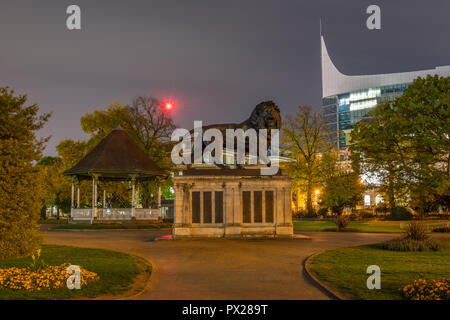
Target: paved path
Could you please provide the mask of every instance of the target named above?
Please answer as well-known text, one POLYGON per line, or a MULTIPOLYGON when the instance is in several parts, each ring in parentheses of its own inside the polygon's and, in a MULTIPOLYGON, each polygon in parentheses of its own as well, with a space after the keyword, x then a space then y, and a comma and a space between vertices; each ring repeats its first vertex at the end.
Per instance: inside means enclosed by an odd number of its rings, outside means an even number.
POLYGON ((359 245, 378 242, 399 236, 395 234, 378 234, 319 232, 301 233, 311 236, 313 240, 224 240, 153 241, 154 238, 170 232, 157 230, 104 230, 100 231, 46 231, 46 243, 109 249, 139 255, 149 260, 154 265, 149 290, 135 298, 140 299, 328 299, 328 296, 307 279, 303 273, 302 263, 305 258, 319 250, 359 245))

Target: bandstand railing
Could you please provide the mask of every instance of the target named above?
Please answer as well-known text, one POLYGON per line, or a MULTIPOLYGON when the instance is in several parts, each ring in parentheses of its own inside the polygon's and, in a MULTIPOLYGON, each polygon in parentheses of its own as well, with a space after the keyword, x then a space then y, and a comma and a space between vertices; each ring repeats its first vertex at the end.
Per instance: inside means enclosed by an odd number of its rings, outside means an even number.
POLYGON ((71 211, 71 215, 72 219, 76 221, 91 220, 92 218, 92 209, 88 209, 72 208, 71 211))
MULTIPOLYGON (((126 221, 127 220, 132 220, 133 214, 133 208, 95 208, 95 220, 99 221, 120 220, 126 221)), ((136 208, 134 210, 134 216, 136 220, 157 220, 161 219, 161 208, 156 209, 136 208)), ((86 209, 72 208, 71 212, 71 216, 73 221, 89 221, 93 220, 92 209, 86 209)))

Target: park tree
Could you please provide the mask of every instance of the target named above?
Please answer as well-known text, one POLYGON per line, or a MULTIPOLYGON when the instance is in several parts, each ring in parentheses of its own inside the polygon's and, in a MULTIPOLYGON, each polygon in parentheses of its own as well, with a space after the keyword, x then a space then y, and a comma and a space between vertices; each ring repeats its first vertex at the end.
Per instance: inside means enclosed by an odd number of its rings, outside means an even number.
POLYGON ((41 181, 43 185, 41 219, 46 219, 46 207, 56 207, 58 220, 60 216, 60 211, 65 212, 69 212, 71 203, 70 194, 70 184, 67 178, 62 175, 65 169, 61 158, 48 156, 38 162, 37 165, 41 172, 41 181))
POLYGON ((403 94, 391 103, 382 103, 378 105, 369 113, 370 119, 358 124, 352 133, 351 148, 353 159, 361 164, 361 169, 367 172, 372 171, 380 177, 381 187, 386 190, 391 208, 396 207, 396 202, 406 190, 411 200, 410 204, 421 213, 432 210, 438 205, 449 207, 450 126, 450 77, 440 77, 436 75, 425 78, 418 78, 411 83, 403 94))
POLYGON ((363 120, 356 124, 351 135, 351 142, 350 146, 352 165, 358 169, 368 182, 372 182, 372 186, 378 188, 391 209, 403 204, 406 197, 408 180, 401 162, 401 156, 397 151, 397 147, 394 142, 396 133, 393 128, 387 129, 390 125, 390 120, 394 115, 390 103, 386 101, 379 104, 370 112, 371 117, 363 120))
POLYGON ((344 162, 339 161, 339 151, 335 149, 330 149, 322 154, 320 163, 322 182, 321 180, 322 190, 320 202, 321 207, 329 209, 336 216, 341 216, 345 207, 353 207, 361 201, 364 189, 363 185, 359 176, 359 171, 344 162))
POLYGON ((39 233, 37 224, 40 214, 42 185, 40 179, 39 168, 34 164, 40 160, 44 144, 48 139, 36 137, 36 132, 44 126, 51 114, 39 114, 39 106, 35 104, 27 105, 27 95, 15 95, 14 91, 4 86, 0 90, 0 217, 0 259, 11 258, 27 255, 31 253, 39 247, 41 239, 39 233))
POLYGON ((313 213, 313 205, 312 200, 313 188, 320 183, 321 176, 320 161, 321 153, 325 152, 331 148, 327 140, 327 132, 322 113, 314 110, 309 106, 299 106, 295 116, 287 115, 283 124, 282 135, 282 145, 285 152, 296 161, 287 165, 287 173, 293 180, 293 189, 303 191, 306 196, 306 209, 308 214, 313 213))

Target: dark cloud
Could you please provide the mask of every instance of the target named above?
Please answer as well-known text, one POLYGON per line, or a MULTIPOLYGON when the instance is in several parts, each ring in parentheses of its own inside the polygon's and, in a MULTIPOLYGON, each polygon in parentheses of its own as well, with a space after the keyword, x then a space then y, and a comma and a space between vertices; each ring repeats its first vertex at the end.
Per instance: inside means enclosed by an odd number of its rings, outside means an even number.
POLYGON ((337 67, 346 74, 383 73, 421 69, 450 64, 449 20, 450 0, 347 1, 325 0, 314 1, 260 0, 222 1, 215 0, 180 1, 36 1, 2 0, 0 7, 0 86, 9 85, 21 93, 27 93, 31 101, 39 103, 43 111, 54 111, 52 119, 41 134, 53 136, 47 149, 47 154, 54 154, 54 146, 63 138, 83 138, 79 123, 80 116, 95 109, 104 108, 115 99, 127 104, 135 95, 151 95, 162 98, 173 96, 179 103, 174 118, 180 126, 191 128, 193 120, 202 120, 206 123, 240 121, 246 118, 254 106, 262 100, 271 99, 276 101, 284 114, 294 112, 297 105, 307 104, 319 107, 321 99, 319 21, 320 16, 329 52, 337 67), (82 31, 68 31, 65 26, 66 8, 74 2, 82 8, 82 31), (382 31, 370 31, 365 27, 366 9, 369 4, 379 4, 382 12, 382 31))

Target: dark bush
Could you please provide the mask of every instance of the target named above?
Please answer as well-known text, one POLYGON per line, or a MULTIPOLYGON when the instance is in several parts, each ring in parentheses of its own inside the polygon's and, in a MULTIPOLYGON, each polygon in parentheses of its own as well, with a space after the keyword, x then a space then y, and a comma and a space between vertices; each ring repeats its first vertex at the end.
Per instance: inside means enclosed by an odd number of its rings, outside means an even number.
POLYGON ((297 211, 292 213, 292 218, 297 220, 303 218, 304 216, 304 212, 303 210, 299 210, 297 211))
POLYGON ((377 213, 386 214, 389 210, 386 204, 387 203, 378 203, 375 209, 376 214, 377 213))
POLYGON ((389 219, 394 220, 410 220, 412 219, 412 215, 406 208, 402 207, 396 207, 391 209, 391 214, 389 215, 389 219))
POLYGON ((339 215, 333 218, 333 222, 337 225, 338 229, 338 231, 340 231, 345 228, 349 224, 350 220, 349 217, 341 215, 339 215))
POLYGON ((386 241, 378 245, 382 249, 386 250, 399 251, 437 251, 441 249, 440 244, 432 240, 424 240, 420 241, 407 238, 399 238, 386 241))
POLYGON ((450 231, 450 227, 448 226, 442 226, 444 227, 439 227, 433 228, 432 232, 433 231, 434 232, 445 233, 449 233, 450 231))
POLYGON ((326 217, 328 213, 328 208, 320 208, 318 211, 318 215, 320 215, 326 217))
POLYGON ((408 239, 419 241, 423 241, 427 239, 428 238, 427 231, 425 224, 413 221, 407 226, 406 230, 406 236, 404 236, 408 239))
POLYGON ((373 218, 374 216, 373 211, 371 211, 373 210, 363 209, 359 211, 359 215, 363 218, 373 218))

